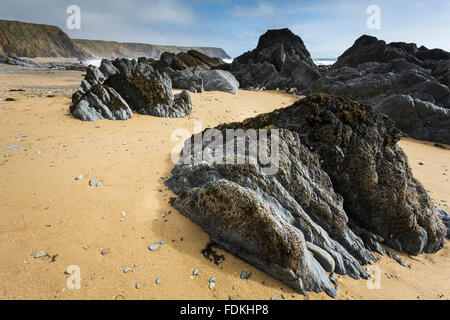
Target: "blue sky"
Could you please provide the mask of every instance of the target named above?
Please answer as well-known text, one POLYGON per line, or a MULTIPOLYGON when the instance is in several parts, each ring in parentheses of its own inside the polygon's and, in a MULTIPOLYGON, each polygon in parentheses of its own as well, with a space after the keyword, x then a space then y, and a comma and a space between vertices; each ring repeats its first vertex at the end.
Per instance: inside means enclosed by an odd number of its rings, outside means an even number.
POLYGON ((288 27, 302 38, 313 57, 337 57, 362 34, 374 35, 388 42, 395 41, 413 42, 432 48, 438 47, 450 51, 450 0, 337 0, 333 1, 289 0, 262 1, 256 0, 239 1, 229 0, 101 0, 94 1, 90 0, 0 0, 0 18, 58 25, 73 38, 80 38, 193 46, 213 46, 222 47, 233 57, 252 49, 256 46, 259 36, 268 29, 288 27), (81 8, 81 30, 68 30, 66 26, 67 13, 66 8, 73 3, 81 8), (365 24, 369 16, 366 11, 369 5, 378 5, 381 10, 381 30, 369 30, 365 24))

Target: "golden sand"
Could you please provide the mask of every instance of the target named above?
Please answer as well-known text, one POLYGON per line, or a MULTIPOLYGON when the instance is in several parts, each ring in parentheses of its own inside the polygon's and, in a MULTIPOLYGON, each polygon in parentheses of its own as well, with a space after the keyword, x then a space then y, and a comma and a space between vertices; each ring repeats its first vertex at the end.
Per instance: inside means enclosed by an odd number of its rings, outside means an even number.
MULTIPOLYGON (((167 119, 135 114, 129 121, 111 121, 83 122, 73 118, 68 111, 72 93, 83 79, 81 71, 17 71, 1 66, 0 72, 0 299, 229 299, 268 299, 275 294, 301 300, 306 298, 250 265, 225 252, 225 261, 218 266, 203 257, 200 251, 208 244, 208 236, 200 228, 171 207, 169 200, 173 195, 164 185, 163 177, 169 176, 172 168, 171 150, 179 142, 171 141, 172 130, 183 127, 193 133, 193 120, 202 120, 204 129, 226 122, 237 121, 293 103, 298 97, 273 91, 259 92, 240 91, 236 96, 220 92, 192 93, 193 113, 185 119, 167 119), (66 269, 73 264, 79 266, 81 271, 81 290, 69 290, 66 286, 66 269), (50 259, 36 259, 31 255, 41 251, 56 257, 52 263, 50 259), (158 241, 165 241, 158 251, 150 252, 147 246, 158 241), (208 279, 217 276, 215 292, 208 289, 208 279), (104 184, 98 188, 88 186, 93 176, 104 184), (251 280, 241 280, 239 276, 244 270, 253 273, 251 280), (1 146, 24 146, 16 151, 4 150, 1 146), (194 269, 199 269, 199 276, 191 276, 194 269), (85 177, 80 181, 74 180, 80 173, 85 177), (6 97, 13 97, 17 101, 5 102, 6 97), (19 88, 27 89, 23 92, 9 92, 19 88), (103 249, 108 249, 109 254, 101 255, 103 249), (123 273, 124 268, 131 268, 131 272, 123 273)), ((338 276, 340 299, 449 299, 450 285, 450 250, 448 246, 437 254, 415 257, 418 261, 401 255, 410 268, 402 267, 391 259, 383 257, 378 264, 382 273, 381 288, 373 291, 367 288, 367 281, 338 276)), ((435 203, 445 209, 450 201, 450 190, 447 170, 450 163, 450 151, 437 148, 431 144, 405 139, 400 143, 409 157, 411 166, 416 176, 429 189, 435 203)), ((309 294, 311 299, 330 299, 323 294, 309 294)))

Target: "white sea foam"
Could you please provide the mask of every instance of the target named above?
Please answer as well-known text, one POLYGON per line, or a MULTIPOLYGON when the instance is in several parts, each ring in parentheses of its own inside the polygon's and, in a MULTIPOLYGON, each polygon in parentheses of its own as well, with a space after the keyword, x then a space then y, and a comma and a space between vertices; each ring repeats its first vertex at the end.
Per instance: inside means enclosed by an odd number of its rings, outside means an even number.
POLYGON ((98 67, 100 66, 102 59, 90 59, 92 60, 87 60, 83 61, 84 64, 90 66, 88 65, 92 65, 98 67))
POLYGON ((331 65, 333 64, 338 60, 334 58, 315 58, 317 59, 313 59, 313 61, 316 65, 320 66, 321 65, 331 65))

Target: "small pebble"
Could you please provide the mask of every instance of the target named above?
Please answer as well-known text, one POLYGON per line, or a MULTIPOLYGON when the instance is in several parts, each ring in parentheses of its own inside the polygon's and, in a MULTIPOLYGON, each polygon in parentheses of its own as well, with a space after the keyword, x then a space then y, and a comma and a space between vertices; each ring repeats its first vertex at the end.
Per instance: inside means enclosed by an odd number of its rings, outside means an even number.
POLYGON ((74 179, 78 181, 83 179, 83 175, 81 174, 79 175, 74 179))
POLYGON ((278 294, 276 294, 270 299, 273 300, 277 300, 278 298, 278 294))
POLYGON ((159 247, 158 243, 154 243, 150 245, 149 248, 150 251, 156 251, 159 247))
POLYGON ((136 286, 136 289, 140 289, 141 287, 141 285, 140 284, 136 284, 135 288, 136 286))
POLYGON ((215 282, 210 282, 209 285, 209 289, 213 290, 215 287, 215 282))
POLYGON ((247 275, 247 272, 245 271, 243 271, 240 277, 243 281, 245 279, 247 275))
POLYGON ((199 270, 197 269, 196 268, 193 272, 193 275, 196 276, 199 274, 199 270))
POLYGON ((131 271, 133 269, 129 268, 126 268, 122 271, 125 273, 127 273, 131 271))
POLYGON ((211 283, 215 282, 216 281, 216 277, 215 276, 209 279, 210 284, 211 283))
POLYGON ((161 279, 157 278, 159 279, 156 279, 156 284, 160 285, 159 284, 161 283, 161 279))
POLYGON ((34 258, 40 258, 48 256, 49 255, 45 252, 42 251, 34 255, 34 258))

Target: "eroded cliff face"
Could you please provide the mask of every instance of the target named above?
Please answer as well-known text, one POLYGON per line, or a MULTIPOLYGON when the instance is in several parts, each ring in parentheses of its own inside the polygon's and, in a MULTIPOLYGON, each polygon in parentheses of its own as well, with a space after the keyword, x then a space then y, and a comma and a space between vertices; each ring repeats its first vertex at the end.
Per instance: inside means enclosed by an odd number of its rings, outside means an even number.
MULTIPOLYGON (((388 117, 373 111, 369 105, 346 98, 317 94, 303 99, 289 107, 237 123, 225 124, 216 128, 225 137, 228 130, 271 129, 266 141, 278 140, 278 170, 273 174, 266 174, 264 167, 249 156, 243 164, 230 164, 206 161, 205 156, 222 148, 224 160, 230 151, 223 145, 212 146, 204 139, 201 147, 191 145, 172 171, 173 176, 166 182, 177 196, 172 201, 173 206, 204 229, 217 245, 256 266, 299 291, 324 291, 335 298, 337 293, 327 273, 332 271, 358 278, 368 276, 362 266, 376 259, 371 251, 385 252, 381 244, 415 255, 424 252, 437 252, 444 244, 447 230, 425 189, 413 176, 406 157, 397 144, 401 135, 388 117)), ((245 144, 245 155, 251 155, 250 144, 245 144)), ((198 134, 189 141, 195 143, 198 134)))
POLYGON ((187 52, 190 50, 196 50, 210 57, 214 58, 229 59, 230 57, 222 48, 206 47, 192 47, 170 46, 140 43, 124 43, 112 41, 77 39, 73 39, 74 43, 85 53, 95 58, 119 58, 123 57, 134 58, 145 57, 159 59, 164 52, 168 52, 177 54, 181 52, 187 52))
POLYGON ((49 25, 35 24, 16 21, 0 20, 0 50, 6 53, 22 57, 66 57, 71 58, 86 59, 87 55, 83 52, 74 44, 69 36, 58 27, 49 25))

